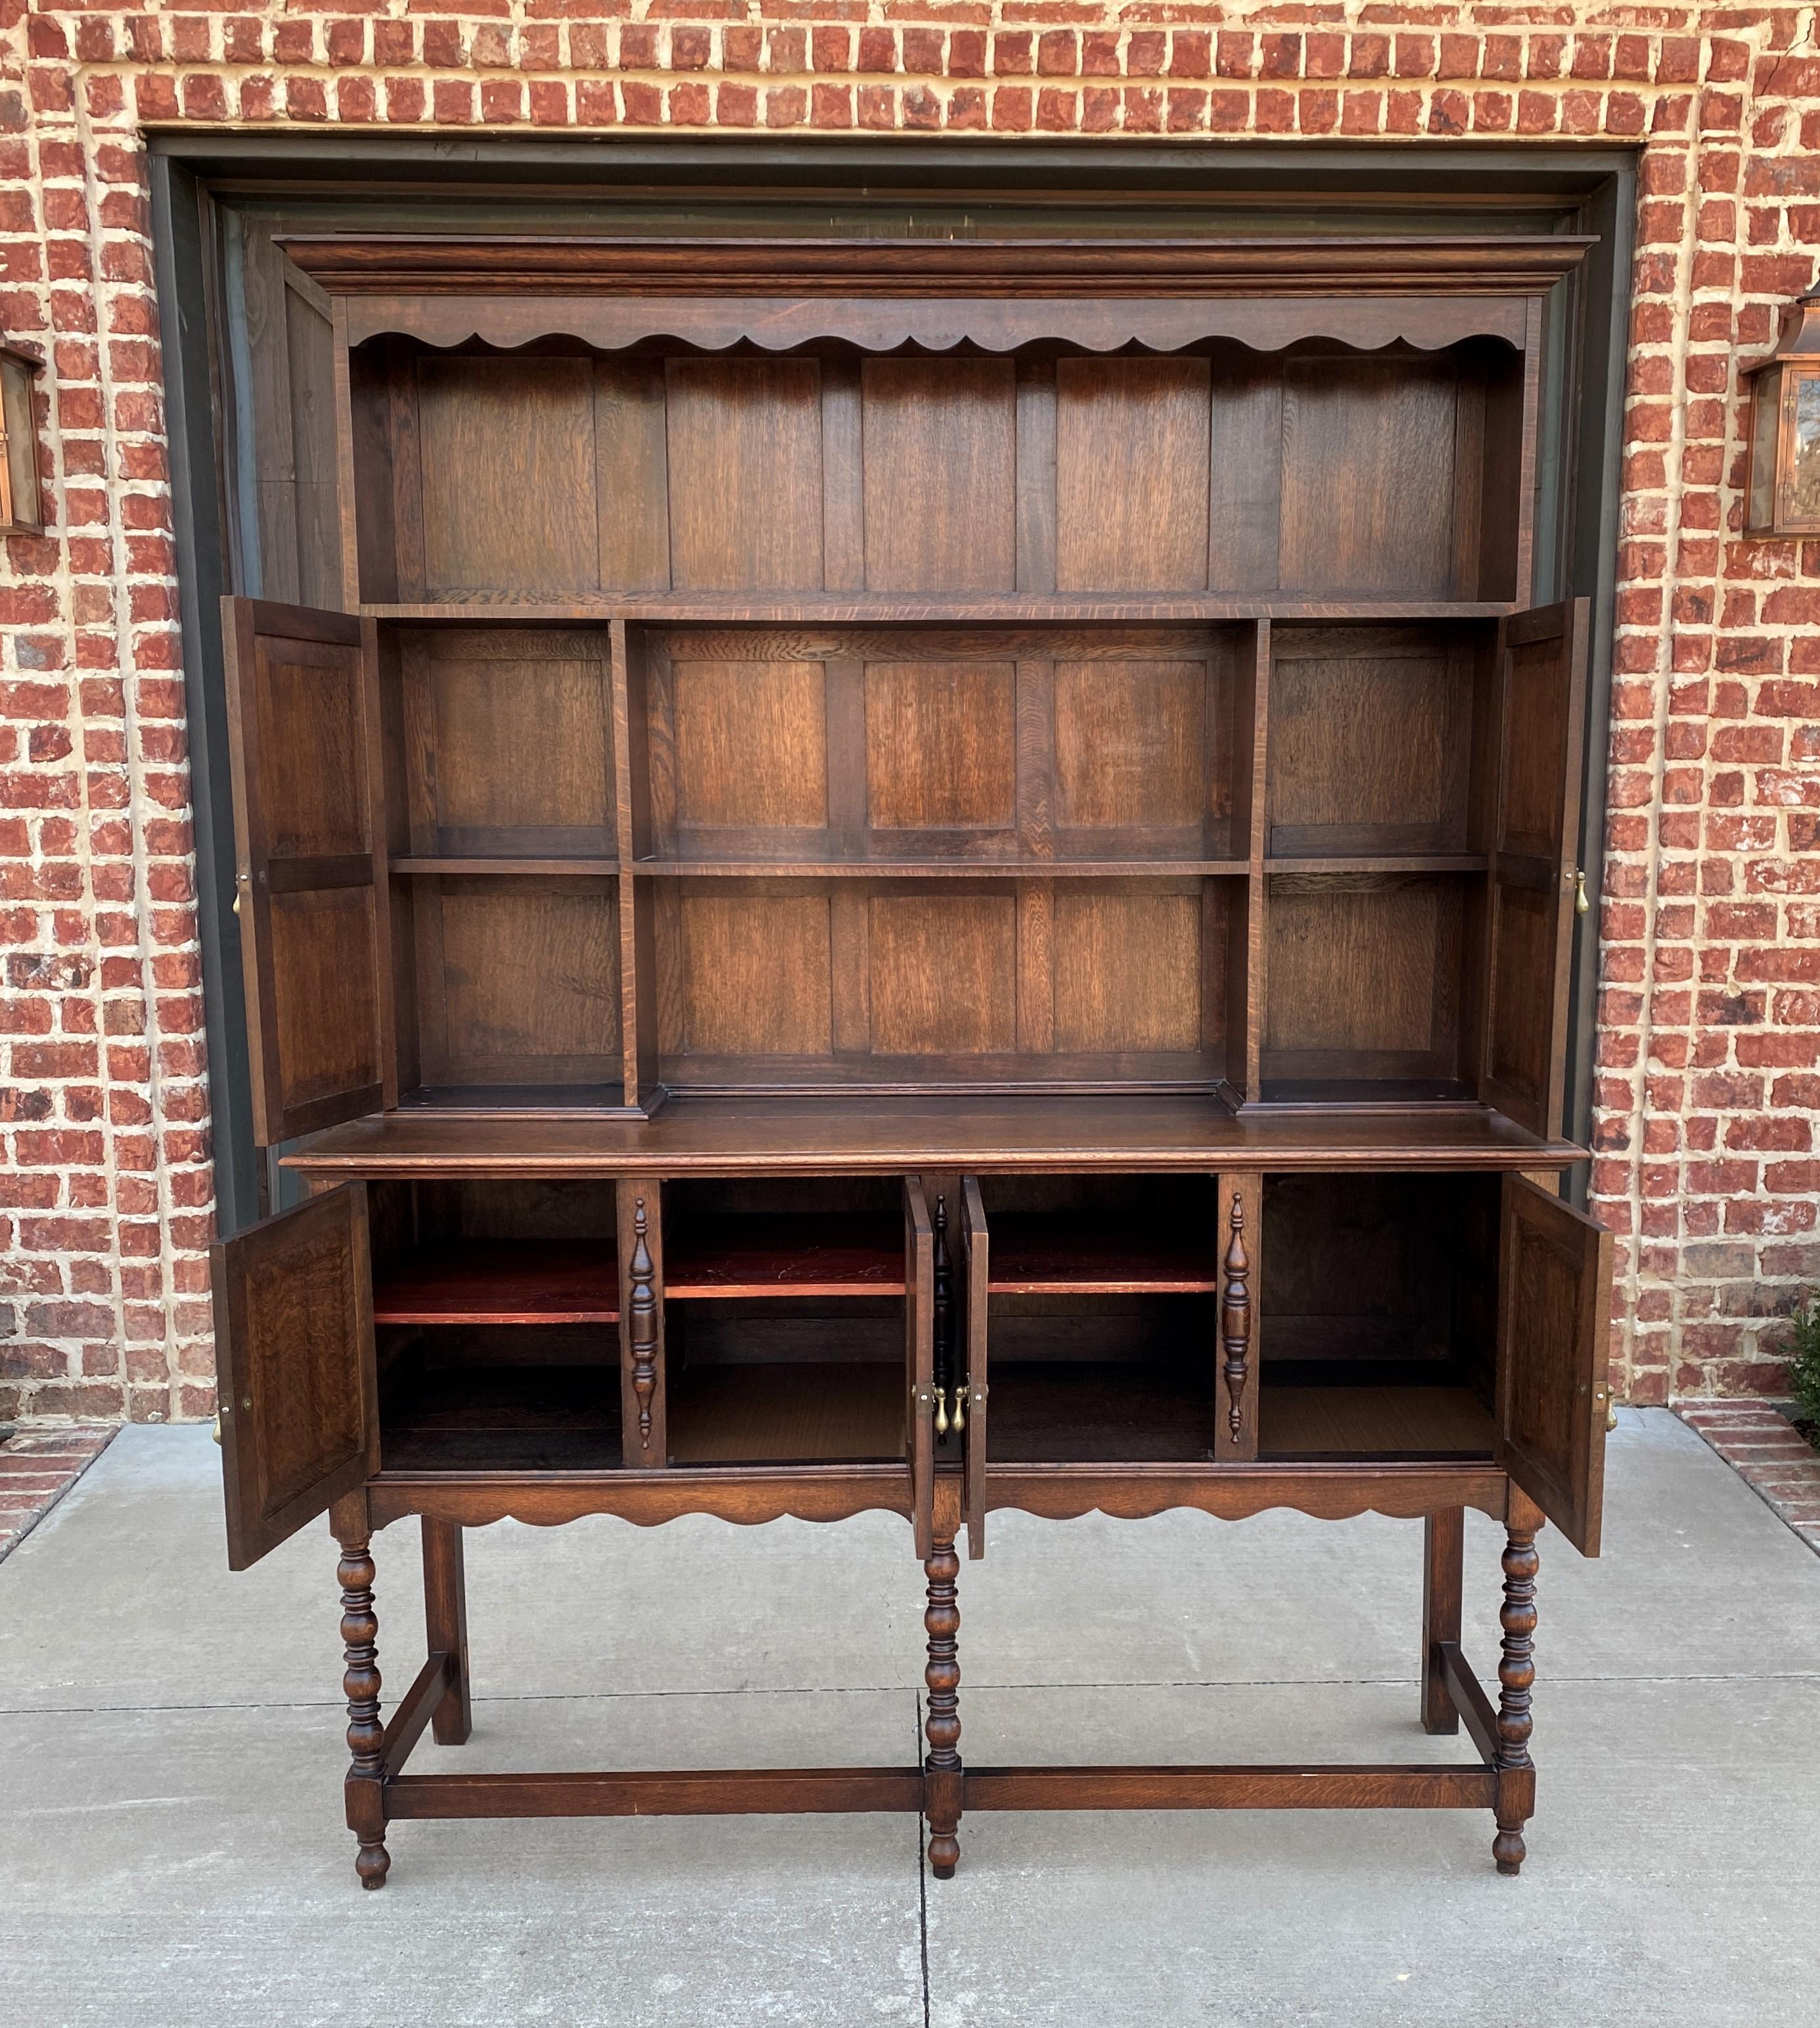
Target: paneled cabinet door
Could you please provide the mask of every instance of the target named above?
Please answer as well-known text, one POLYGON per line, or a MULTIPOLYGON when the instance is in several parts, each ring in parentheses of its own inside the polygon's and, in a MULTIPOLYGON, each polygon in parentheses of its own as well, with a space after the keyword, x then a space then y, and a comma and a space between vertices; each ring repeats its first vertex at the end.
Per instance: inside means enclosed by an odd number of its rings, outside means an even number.
POLYGON ((379 1466, 378 1417, 365 1186, 355 1183, 310 1200, 213 1247, 212 1261, 229 1567, 243 1570, 366 1481, 379 1466))
POLYGON ((964 1434, 963 1514, 967 1533, 969 1557, 982 1557, 985 1545, 989 1400, 988 1339, 989 1234, 978 1182, 968 1176, 961 1182, 961 1255, 960 1341, 964 1349, 967 1423, 964 1434))
POLYGON ((1581 598, 1513 616, 1500 625, 1499 770, 1492 860, 1490 945, 1482 1097, 1519 1124, 1544 1137, 1561 1131, 1568 993, 1584 739, 1588 601, 1581 598))
POLYGON ((906 1294, 906 1443, 912 1522, 917 1556, 927 1560, 932 1549, 934 1467, 934 1240, 932 1224, 920 1179, 912 1175, 904 1179, 904 1197, 906 1294))
POLYGON ((1609 1405, 1608 1353, 1612 1272, 1611 1234, 1563 1200, 1519 1175, 1507 1175, 1504 1181, 1499 1290, 1499 1420, 1504 1467, 1574 1545, 1589 1557, 1600 1552, 1606 1430, 1609 1405))
POLYGON ((222 601, 237 860, 236 912, 239 915, 256 1138, 266 1146, 375 1110, 387 1102, 384 842, 380 797, 375 633, 371 624, 348 615, 231 597, 222 601))

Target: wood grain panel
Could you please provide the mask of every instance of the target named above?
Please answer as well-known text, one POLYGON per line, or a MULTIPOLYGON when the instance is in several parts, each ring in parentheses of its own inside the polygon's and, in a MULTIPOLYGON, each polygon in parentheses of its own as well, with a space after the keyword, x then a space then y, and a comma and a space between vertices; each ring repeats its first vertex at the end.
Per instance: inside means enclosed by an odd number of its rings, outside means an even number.
POLYGON ((1015 664, 1011 663, 878 662, 864 667, 867 806, 873 829, 1000 829, 1010 827, 1015 816, 1015 664))
POLYGON ((827 1057, 833 1049, 830 1000, 830 944, 828 898, 825 894, 755 893, 749 890, 734 894, 690 892, 680 905, 685 1003, 681 1026, 690 1053, 719 1056, 827 1057))
POLYGON ((606 591, 670 589, 668 457, 664 368, 660 360, 601 359, 593 362, 594 434, 597 475, 597 572, 600 587, 606 591))
POLYGON ((884 1055, 976 1054, 1010 1052, 1015 1048, 1015 906, 1011 894, 946 896, 893 894, 872 897, 869 938, 872 1049, 884 1055))
POLYGON ((1015 367, 1008 359, 868 359, 863 366, 866 584, 871 590, 993 591, 1016 589, 1016 441, 1015 367))
POLYGON ((672 579, 678 590, 764 590, 817 588, 823 583, 820 369, 814 360, 676 360, 668 361, 668 471, 672 579))
POLYGON ((1446 635, 1398 629, 1278 629, 1272 678, 1267 807, 1271 851, 1305 854, 1459 849, 1466 842, 1472 702, 1467 671, 1446 635))
POLYGON ((250 687, 257 720, 256 795, 264 813, 268 851, 272 857, 343 855, 370 851, 364 728, 357 651, 338 644, 260 635, 256 644, 255 682, 250 687))
POLYGON ((443 1066, 435 1081, 458 1084, 620 1081, 620 1020, 617 925, 612 885, 604 882, 444 879, 441 884, 439 926, 443 1066))
POLYGON ((1272 1054, 1317 1053, 1429 1059, 1451 1052, 1454 1039, 1451 1014, 1457 1008, 1459 891, 1448 880, 1359 876, 1330 882, 1275 880, 1271 883, 1265 1049, 1272 1054))
POLYGON ((1507 678, 1511 723, 1504 753, 1500 841, 1502 850, 1558 861, 1563 851, 1563 812, 1567 787, 1561 763, 1566 742, 1559 730, 1567 723, 1574 665, 1559 636, 1514 644, 1509 650, 1507 678))
POLYGON ((433 849, 512 851, 515 833, 536 832, 534 849, 611 853, 615 849, 609 687, 604 643, 568 633, 427 633, 423 638, 429 753, 421 757, 437 836, 433 849))
POLYGON ((599 586, 591 362, 568 358, 421 358, 417 363, 418 430, 422 476, 422 538, 426 595, 431 598, 473 590, 529 591, 592 590, 599 586))
POLYGON ((1144 893, 1096 883, 1057 883, 1054 912, 1055 975, 1054 1048, 1082 1053, 1197 1050, 1202 1044, 1201 900, 1197 884, 1174 883, 1171 891, 1144 893))
POLYGON ((1056 585, 1060 590, 1197 590, 1206 586, 1208 551, 1209 368, 1204 359, 1063 359, 1056 364, 1056 585))
POLYGON ((1160 827, 1199 829, 1206 811, 1206 666, 1198 662, 1130 662, 1112 664, 1059 661, 1055 666, 1055 820, 1058 826, 1082 828, 1160 827))
POLYGON ((1374 361, 1354 357, 1297 357, 1285 362, 1281 584, 1285 591, 1390 593, 1405 597, 1445 597, 1452 589, 1456 371, 1448 361, 1374 361))
POLYGON ((676 818, 684 827, 822 827, 828 816, 825 675, 821 664, 805 661, 739 663, 679 661, 673 666, 676 818))
POLYGON ((376 1086, 383 1078, 374 964, 374 891, 371 886, 350 886, 271 894, 268 918, 273 976, 282 983, 270 1013, 276 1028, 279 1099, 288 1112, 335 1094, 376 1086))
POLYGON ((1238 359, 1219 361, 1212 379, 1210 457, 1211 470, 1208 586, 1215 591, 1268 592, 1278 587, 1282 498, 1283 410, 1282 362, 1242 353, 1238 359))

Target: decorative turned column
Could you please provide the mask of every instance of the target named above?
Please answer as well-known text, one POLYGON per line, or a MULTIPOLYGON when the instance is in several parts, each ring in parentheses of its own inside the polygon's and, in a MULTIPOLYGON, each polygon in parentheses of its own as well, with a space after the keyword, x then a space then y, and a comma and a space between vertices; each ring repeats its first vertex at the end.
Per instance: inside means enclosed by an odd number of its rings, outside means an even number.
POLYGON ((1533 1682, 1533 1638, 1537 1621, 1534 1586, 1540 1562, 1532 1534, 1509 1530, 1502 1561, 1504 1579, 1500 1620, 1503 1633, 1499 1673, 1500 1690, 1496 1723, 1498 1786, 1496 1813, 1498 1828, 1493 1849, 1500 1874, 1517 1875, 1527 1852, 1522 1832, 1533 1804, 1533 1765, 1527 1745, 1532 1732, 1531 1693, 1533 1682))
POLYGON ((629 1336, 632 1360, 632 1385, 637 1409, 637 1425, 641 1461, 648 1461, 653 1430, 652 1405, 655 1391, 657 1324, 654 1264, 648 1245, 647 1218, 645 1200, 639 1197, 634 1208, 634 1242, 630 1262, 629 1336))
POLYGON ((1252 1319, 1248 1286, 1251 1266, 1245 1242, 1245 1218, 1242 1197, 1235 1191, 1232 1197, 1229 1223, 1230 1237, 1223 1264, 1224 1282, 1222 1293, 1220 1325, 1224 1358, 1223 1375, 1229 1399, 1228 1422, 1230 1443, 1240 1444, 1244 1426, 1243 1398, 1248 1375, 1248 1351, 1252 1319))
POLYGON ((383 1886, 390 1863, 384 1841, 383 1726, 380 1717, 381 1675, 376 1663, 377 1621, 372 1589, 375 1573, 366 1534, 343 1537, 338 1570, 342 1612, 341 1632, 344 1645, 344 1688, 349 1720, 346 1737, 352 1759, 346 1786, 348 1823, 360 1841, 356 1867, 363 1886, 373 1890, 383 1886))
POLYGON ((953 1876, 959 1857, 957 1832, 962 1801, 962 1763, 960 1752, 958 1633, 960 1623, 956 1585, 960 1566, 951 1532, 936 1539, 925 1567, 927 1588, 925 1625, 927 1638, 926 1734, 930 1750, 925 1761, 925 1814, 929 1828, 928 1857, 932 1873, 940 1879, 953 1876))

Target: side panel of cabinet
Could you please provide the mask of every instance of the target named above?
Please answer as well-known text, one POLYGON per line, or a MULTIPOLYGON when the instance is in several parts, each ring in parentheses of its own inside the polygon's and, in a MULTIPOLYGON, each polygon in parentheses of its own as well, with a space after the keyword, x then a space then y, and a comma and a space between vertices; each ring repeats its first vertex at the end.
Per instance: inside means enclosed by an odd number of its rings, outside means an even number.
POLYGON ((397 1097, 386 1044, 390 1023, 387 906, 375 628, 350 616, 231 597, 223 601, 237 861, 236 912, 240 920, 256 1138, 267 1146, 377 1109, 397 1097))
POLYGON ((985 1549, 989 1399, 988 1305, 990 1243, 986 1219, 978 1179, 967 1176, 962 1182, 960 1224, 962 1250, 960 1342, 963 1345, 967 1408, 965 1439, 963 1517, 967 1528, 970 1558, 982 1557, 985 1549))
POLYGON ((366 1190, 357 1183, 312 1199, 213 1247, 212 1258, 229 1565, 243 1570, 366 1481, 379 1467, 379 1430, 366 1190))
POLYGON ((920 1178, 906 1177, 904 1189, 906 1301, 907 1443, 913 1528, 918 1557, 927 1560, 932 1549, 934 1463, 934 1230, 920 1178))
POLYGON ((1608 1232, 1559 1198, 1522 1177, 1511 1175, 1504 1182, 1499 1293, 1499 1419, 1503 1464, 1515 1480, 1583 1555, 1598 1554, 1601 1529, 1606 1424, 1611 1397, 1607 1367, 1613 1245, 1608 1232))
POLYGON ((1513 616, 1500 630, 1500 732, 1496 820, 1492 864, 1492 909, 1482 1097, 1518 1123, 1543 1137, 1560 1132, 1565 1067, 1567 1018, 1587 657, 1587 601, 1577 600, 1513 616))

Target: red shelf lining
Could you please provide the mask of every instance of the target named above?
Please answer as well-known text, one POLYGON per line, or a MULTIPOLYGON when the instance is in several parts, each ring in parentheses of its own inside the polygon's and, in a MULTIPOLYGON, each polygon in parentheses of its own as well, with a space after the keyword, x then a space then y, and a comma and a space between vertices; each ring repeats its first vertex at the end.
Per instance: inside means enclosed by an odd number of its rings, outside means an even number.
POLYGON ((619 1271, 615 1247, 610 1238, 592 1241, 466 1241, 447 1249, 414 1256, 375 1284, 375 1324, 616 1324, 619 1319, 619 1271))
POLYGON ((749 1216, 709 1219, 682 1219, 665 1234, 664 1294, 670 1300, 787 1296, 904 1296, 906 1288, 904 1242, 894 1222, 862 1216, 782 1217, 749 1216))
POLYGON ((989 1216, 988 1290, 992 1293, 1204 1293, 1219 1290, 1219 1243, 1212 1230, 1199 1238, 1193 1234, 1106 1227, 1089 1220, 1045 1216, 989 1216))

